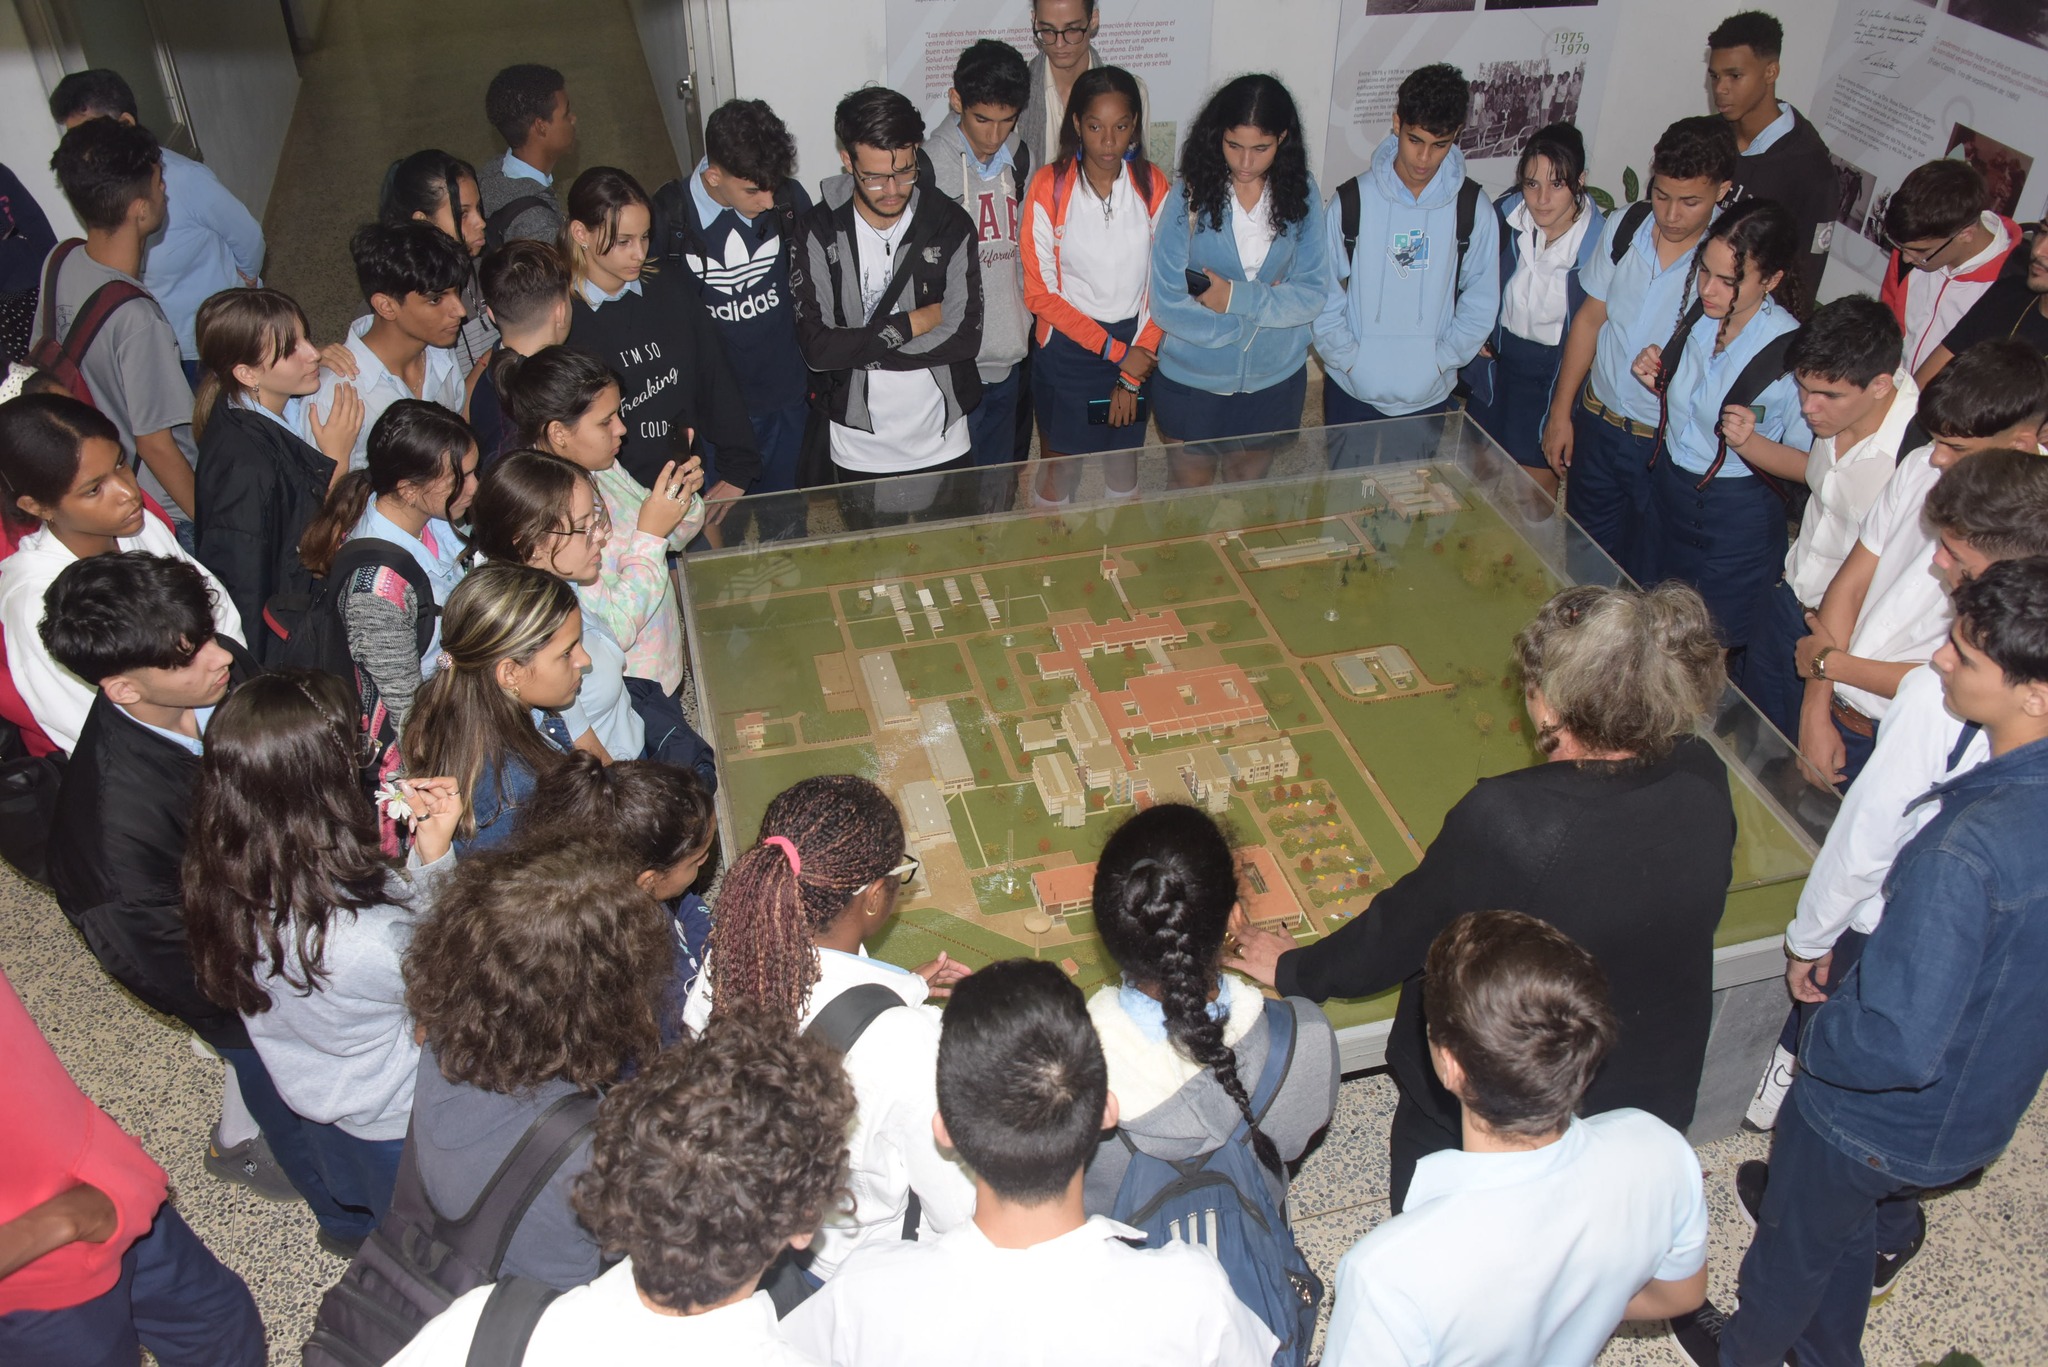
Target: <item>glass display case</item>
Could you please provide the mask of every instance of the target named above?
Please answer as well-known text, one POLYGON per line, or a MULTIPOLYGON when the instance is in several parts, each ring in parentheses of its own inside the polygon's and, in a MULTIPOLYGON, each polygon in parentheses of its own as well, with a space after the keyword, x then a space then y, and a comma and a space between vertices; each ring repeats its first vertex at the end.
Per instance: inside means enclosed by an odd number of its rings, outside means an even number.
MULTIPOLYGON (((1190 801, 1217 815, 1238 848, 1247 913, 1308 941, 1360 914, 1377 891, 1414 867, 1451 806, 1480 778, 1538 762, 1511 653, 1513 636, 1560 586, 1623 582, 1620 570, 1478 429, 1456 415, 1306 431, 1233 444, 1229 454, 1159 447, 1140 453, 1135 493, 1110 495, 1097 458, 1076 457, 1077 495, 1051 508, 1021 486, 1024 466, 899 478, 739 501, 718 533, 741 543, 689 555, 684 572, 686 617, 703 733, 720 756, 719 814, 728 851, 750 844, 769 798, 801 778, 830 771, 864 774, 895 795, 920 872, 872 953, 909 966, 946 952, 973 965, 1022 954, 1055 961, 1086 991, 1112 973, 1088 911, 1093 861, 1115 824, 1151 802, 1190 801)), ((1801 780, 1792 747, 1732 688, 1701 729, 1727 761, 1739 819, 1734 876, 1717 942, 1727 962, 1746 957, 1777 972, 1776 944, 1837 803, 1801 780)), ((1392 1015, 1392 994, 1328 1006, 1341 1031, 1356 1032, 1392 1015)))

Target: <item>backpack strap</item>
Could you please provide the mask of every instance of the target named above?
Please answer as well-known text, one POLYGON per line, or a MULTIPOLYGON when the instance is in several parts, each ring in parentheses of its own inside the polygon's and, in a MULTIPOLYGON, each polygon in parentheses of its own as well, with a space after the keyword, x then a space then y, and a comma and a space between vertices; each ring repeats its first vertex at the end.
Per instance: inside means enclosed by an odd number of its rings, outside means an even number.
MULTIPOLYGON (((1794 328, 1771 339, 1745 365, 1723 397, 1722 407, 1732 404, 1747 406, 1786 373, 1789 350, 1803 329, 1794 328)), ((1729 453, 1725 438, 1717 421, 1715 428, 1717 447, 1715 458, 1695 487, 1702 490, 1721 470, 1729 453)), ((1782 481, 1752 465, 1750 471, 1778 496, 1789 503, 1790 492, 1782 481)), ((1742 460, 1741 454, 1736 452, 1737 459, 1742 460)))
POLYGON ((1631 202, 1622 212, 1616 234, 1610 248, 1611 264, 1618 266, 1626 256, 1642 224, 1649 216, 1653 208, 1648 199, 1631 202))
POLYGON ((1456 251, 1453 280, 1453 302, 1454 310, 1462 293, 1462 272, 1477 220, 1477 208, 1483 192, 1479 184, 1468 176, 1460 183, 1456 205, 1456 251))
POLYGON ((54 340, 58 336, 56 322, 56 284, 61 268, 72 252, 84 245, 84 238, 71 238, 60 243, 51 253, 45 264, 41 288, 42 323, 41 336, 54 340))
POLYGON ((423 656, 433 637, 434 627, 442 608, 435 596, 431 580, 409 551, 399 544, 377 537, 351 537, 337 550, 326 579, 338 588, 358 570, 371 565, 389 569, 401 576, 414 591, 417 613, 415 623, 416 651, 423 656))
POLYGON ((1704 314, 1704 303, 1695 298, 1682 313, 1672 333, 1661 350, 1654 388, 1659 400, 1659 415, 1652 452, 1645 468, 1654 468, 1661 453, 1668 424, 1668 386, 1675 372, 1690 332, 1704 314))
POLYGON ((521 1367, 530 1339, 546 1309, 562 1293, 548 1284, 521 1276, 498 1280, 487 1298, 466 1358, 466 1367, 521 1367))
POLYGON ((843 1055, 849 1051, 873 1021, 887 1010, 906 1005, 902 997, 882 983, 859 984, 839 994, 816 1015, 803 1033, 824 1043, 843 1055))
POLYGON ((592 1132, 599 1099, 576 1093, 559 1098, 534 1120, 462 1217, 444 1221, 451 1245, 495 1279, 512 1239, 528 1210, 573 1152, 592 1132))
POLYGON ((493 247, 503 245, 512 223, 521 215, 532 209, 548 207, 554 204, 551 196, 540 194, 528 194, 515 197, 488 216, 485 222, 487 243, 493 247))
POLYGON ((1359 179, 1354 176, 1341 183, 1336 192, 1340 215, 1340 227, 1347 269, 1355 260, 1355 251, 1361 223, 1361 207, 1359 179))

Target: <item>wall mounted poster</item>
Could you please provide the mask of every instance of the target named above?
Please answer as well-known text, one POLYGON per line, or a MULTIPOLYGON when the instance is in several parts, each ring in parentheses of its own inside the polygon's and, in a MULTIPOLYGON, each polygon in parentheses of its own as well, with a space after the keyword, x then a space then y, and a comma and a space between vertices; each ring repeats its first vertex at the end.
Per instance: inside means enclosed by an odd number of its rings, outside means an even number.
MULTIPOLYGON (((1150 102, 1146 149, 1155 162, 1174 166, 1179 133, 1198 111, 1210 85, 1211 0, 1101 0, 1097 8, 1100 24, 1094 44, 1105 63, 1125 67, 1145 81, 1150 102)), ((945 117, 953 67, 961 51, 976 40, 991 38, 1012 44, 1029 60, 1038 54, 1029 27, 1031 8, 1020 0, 886 0, 887 83, 917 102, 930 127, 945 117)), ((1033 160, 1042 162, 1045 150, 1033 147, 1033 160)))
POLYGON ((1570 120, 1587 130, 1595 125, 1612 42, 1614 1, 1559 0, 1341 0, 1333 82, 1320 183, 1326 190, 1367 168, 1378 145, 1389 135, 1399 84, 1414 68, 1444 60, 1459 67, 1473 86, 1471 115, 1459 142, 1473 177, 1495 195, 1511 187, 1517 154, 1528 135, 1551 121, 1570 120))
MULTIPOLYGON (((1877 287, 1888 259, 1881 224, 1892 193, 1908 171, 1929 160, 1950 155, 1974 162, 1990 182, 1992 210, 2025 223, 2048 213, 2048 4, 2041 0, 1948 0, 1944 8, 1919 0, 1871 4, 1845 0, 1838 11, 1813 117, 1833 156, 1841 190, 1838 221, 1849 230, 1833 234, 1832 258, 1857 278, 1845 283, 1856 289, 1877 287)), ((1829 293, 1843 293, 1840 269, 1829 293)))

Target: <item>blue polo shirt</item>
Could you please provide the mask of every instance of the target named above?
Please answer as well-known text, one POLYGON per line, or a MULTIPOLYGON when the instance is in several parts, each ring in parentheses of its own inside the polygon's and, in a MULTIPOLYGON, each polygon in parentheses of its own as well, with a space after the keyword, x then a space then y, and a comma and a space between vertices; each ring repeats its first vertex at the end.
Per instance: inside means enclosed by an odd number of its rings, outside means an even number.
MULTIPOLYGON (((1718 443, 1715 431, 1728 392, 1746 365, 1770 340, 1800 326, 1788 311, 1767 299, 1730 346, 1714 355, 1717 320, 1703 316, 1693 327, 1666 393, 1670 405, 1665 444, 1676 467, 1698 476, 1704 474, 1714 461, 1718 443)), ((1752 402, 1764 411, 1756 429, 1761 435, 1804 452, 1815 440, 1800 410, 1796 382, 1789 373, 1779 377, 1752 402)), ((1751 468, 1731 451, 1715 477, 1723 479, 1752 477, 1751 468)))
POLYGON ((1635 359, 1645 346, 1665 344, 1677 322, 1686 284, 1694 268, 1694 253, 1683 253, 1667 266, 1659 267, 1654 238, 1658 228, 1653 215, 1644 219, 1620 264, 1613 262, 1613 249, 1623 214, 1610 215, 1598 245, 1579 275, 1585 294, 1606 303, 1608 316, 1600 331, 1591 372, 1592 391, 1602 404, 1648 427, 1658 422, 1658 398, 1630 372, 1635 359))
POLYGON ((1795 122, 1791 106, 1780 100, 1777 104, 1779 115, 1756 136, 1741 155, 1746 156, 1759 156, 1767 151, 1794 128, 1795 122))

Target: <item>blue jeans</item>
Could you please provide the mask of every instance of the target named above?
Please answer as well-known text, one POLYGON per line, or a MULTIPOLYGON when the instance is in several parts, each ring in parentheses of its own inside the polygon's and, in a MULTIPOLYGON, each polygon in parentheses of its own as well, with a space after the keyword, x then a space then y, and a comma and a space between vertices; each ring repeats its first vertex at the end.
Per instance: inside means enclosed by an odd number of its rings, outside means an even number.
MULTIPOLYGON (((1456 410, 1456 401, 1447 399, 1401 418, 1412 419, 1395 426, 1335 432, 1328 437, 1331 469, 1359 468, 1375 464, 1426 460, 1435 458, 1443 429, 1442 422, 1427 419, 1456 410)), ((1326 377, 1324 387, 1324 424, 1328 428, 1385 420, 1394 417, 1346 393, 1333 379, 1326 377)))
POLYGON ((1649 461, 1656 445, 1652 438, 1638 437, 1590 413, 1581 401, 1573 409, 1574 448, 1566 486, 1566 512, 1634 581, 1648 583, 1644 556, 1650 537, 1651 502, 1649 461))
POLYGON ((365 1205, 354 1207, 328 1188, 316 1151, 313 1131, 322 1127, 299 1116, 283 1101, 257 1051, 251 1048, 216 1050, 234 1069, 245 1105, 260 1128, 282 1170, 308 1204, 323 1230, 340 1240, 359 1240, 375 1229, 379 1217, 365 1205))
POLYGON ((167 1201, 159 1210, 152 1226, 123 1256, 116 1285, 98 1297, 62 1310, 13 1312, 0 1317, 0 1367, 134 1367, 144 1346, 163 1367, 262 1367, 266 1360, 264 1328, 244 1280, 219 1262, 167 1201))
POLYGON ((1004 378, 995 382, 984 382, 980 403, 967 414, 973 463, 977 467, 1010 464, 1021 457, 1016 443, 1018 402, 1022 383, 1022 366, 1014 366, 1004 378))
POLYGON ((1805 680, 1797 672, 1796 643, 1807 634, 1803 606, 1782 577, 1763 590, 1753 608, 1748 648, 1731 661, 1732 680, 1750 699, 1761 713, 1797 746, 1800 713, 1805 693, 1805 680))
POLYGON ((1876 1251, 1879 1203, 1912 1190, 1908 1184, 1833 1147, 1798 1109, 1801 1080, 1795 1080, 1775 1126, 1770 1179, 1758 1217, 1756 1235, 1742 1262, 1739 1277, 1740 1307, 1725 1329, 1719 1346, 1721 1367, 1778 1367, 1794 1349, 1802 1367, 1862 1367, 1860 1340, 1868 1313, 1876 1251))

